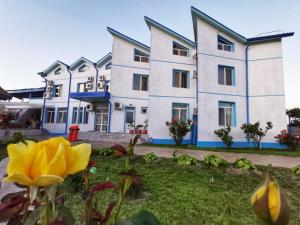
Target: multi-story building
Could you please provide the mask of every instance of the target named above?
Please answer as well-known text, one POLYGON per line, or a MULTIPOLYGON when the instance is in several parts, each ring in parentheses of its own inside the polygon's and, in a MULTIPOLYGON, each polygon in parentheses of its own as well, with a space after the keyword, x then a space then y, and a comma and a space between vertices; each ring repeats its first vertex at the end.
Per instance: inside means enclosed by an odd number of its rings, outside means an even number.
POLYGON ((194 42, 146 16, 145 21, 149 28, 151 37, 150 47, 135 40, 109 27, 107 29, 113 38, 112 52, 103 57, 98 62, 94 63, 82 57, 69 66, 62 62, 58 61, 39 74, 46 80, 46 90, 44 94, 43 119, 43 127, 51 133, 66 134, 70 125, 78 124, 81 132, 89 132, 128 133, 132 126, 148 124, 148 135, 153 143, 169 144, 173 142, 165 123, 173 119, 185 120, 192 119, 194 123, 194 130, 185 138, 184 143, 196 145, 202 147, 219 147, 224 146, 213 131, 225 126, 231 126, 236 147, 246 147, 251 145, 246 139, 240 128, 241 124, 260 121, 263 126, 268 120, 273 123, 274 127, 265 138, 262 146, 278 148, 283 146, 278 145, 274 139, 274 135, 286 128, 282 44, 282 38, 292 36, 293 32, 246 38, 195 8, 191 9, 195 41, 194 42))

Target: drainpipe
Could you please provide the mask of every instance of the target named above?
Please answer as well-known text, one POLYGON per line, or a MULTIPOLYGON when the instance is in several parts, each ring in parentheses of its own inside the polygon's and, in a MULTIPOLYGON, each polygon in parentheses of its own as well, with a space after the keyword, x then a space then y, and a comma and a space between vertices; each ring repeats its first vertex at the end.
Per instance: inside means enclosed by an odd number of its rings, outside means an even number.
POLYGON ((109 102, 109 112, 108 117, 109 115, 108 122, 108 133, 112 132, 111 131, 111 115, 112 105, 110 99, 109 102))
POLYGON ((197 119, 196 123, 197 129, 195 133, 196 139, 195 137, 195 142, 197 146, 198 138, 198 131, 199 125, 198 127, 199 121, 198 123, 199 119, 199 105, 198 107, 199 99, 198 92, 199 88, 198 81, 198 56, 197 41, 195 42, 196 54, 196 105, 197 115, 197 119))
MULTIPOLYGON (((40 128, 42 131, 44 123, 45 109, 46 98, 44 98, 43 101, 42 115, 41 122, 42 122, 40 128)), ((47 80, 44 76, 43 78, 43 73, 42 72, 38 74, 42 75, 41 76, 45 81, 45 90, 46 92, 47 84, 47 80)))
POLYGON ((94 65, 93 63, 95 70, 96 68, 96 75, 95 88, 95 92, 97 92, 97 88, 98 76, 98 70, 95 62, 94 65))
POLYGON ((67 133, 68 125, 69 111, 70 99, 71 85, 72 75, 70 70, 69 69, 68 67, 67 70, 69 74, 69 84, 68 97, 67 106, 67 110, 66 121, 65 130, 64 134, 66 135, 67 133))
POLYGON ((246 77, 246 123, 248 124, 250 123, 249 106, 249 77, 248 68, 249 70, 248 65, 248 54, 249 44, 247 44, 245 51, 245 61, 246 77))

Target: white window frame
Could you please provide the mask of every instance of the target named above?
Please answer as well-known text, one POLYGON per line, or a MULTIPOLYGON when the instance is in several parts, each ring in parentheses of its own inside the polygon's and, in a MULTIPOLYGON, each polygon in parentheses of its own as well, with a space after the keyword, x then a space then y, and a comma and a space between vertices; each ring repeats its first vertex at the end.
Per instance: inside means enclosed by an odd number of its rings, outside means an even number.
POLYGON ((140 74, 133 74, 133 90, 137 91, 148 91, 149 87, 149 77, 148 75, 140 74), (140 80, 139 78, 139 89, 137 90, 138 89, 134 89, 134 78, 135 76, 139 76, 140 80), (142 78, 147 78, 147 90, 142 90, 142 78))
POLYGON ((234 126, 234 104, 236 103, 225 102, 219 102, 218 110, 219 126, 232 126, 230 127, 234 126), (221 124, 220 117, 220 109, 224 109, 224 124, 221 124), (227 120, 227 116, 226 116, 229 111, 231 113, 230 117, 230 121, 227 120), (226 106, 224 105, 227 104, 231 106, 226 106), (224 104, 223 107, 222 105, 221 107, 222 103, 224 104))
POLYGON ((63 108, 65 107, 61 108, 58 108, 57 111, 57 119, 56 123, 62 124, 60 123, 66 123, 67 119, 67 108, 63 108))
POLYGON ((55 108, 46 108, 46 123, 54 123, 55 121, 55 108), (48 114, 48 113, 50 113, 50 118, 48 114), (48 122, 49 117, 50 119, 48 122))
POLYGON ((142 62, 147 63, 149 62, 149 55, 143 52, 136 49, 134 49, 134 61, 138 62, 142 62), (145 55, 142 55, 143 54, 145 55))
MULTIPOLYGON (((182 120, 181 115, 181 111, 186 111, 186 120, 188 120, 189 116, 189 105, 184 103, 172 103, 172 119, 174 119, 174 115, 173 111, 176 110, 178 110, 178 120, 182 121, 180 120, 182 120)), ((186 122, 185 120, 184 122, 186 122)))
POLYGON ((177 43, 178 42, 173 42, 172 51, 173 51, 173 55, 181 56, 186 57, 190 56, 189 55, 189 49, 177 43), (186 55, 182 55, 181 53, 184 53, 182 52, 186 53, 186 55), (174 45, 177 45, 179 48, 174 47, 174 45))
POLYGON ((183 88, 187 89, 190 88, 190 80, 189 71, 180 70, 174 69, 173 72, 173 79, 172 83, 173 82, 172 86, 176 88, 183 88), (176 81, 175 83, 176 75, 174 75, 178 72, 179 74, 179 86, 176 86, 176 81), (183 73, 187 74, 186 75, 186 87, 183 87, 183 73))
POLYGON ((235 73, 235 68, 230 66, 218 65, 218 84, 221 85, 232 86, 236 85, 234 83, 235 77, 234 79, 235 73), (227 81, 226 70, 229 69, 231 70, 231 84, 227 84, 227 81), (219 83, 219 75, 220 77, 219 70, 221 67, 223 70, 223 77, 224 83, 219 83))

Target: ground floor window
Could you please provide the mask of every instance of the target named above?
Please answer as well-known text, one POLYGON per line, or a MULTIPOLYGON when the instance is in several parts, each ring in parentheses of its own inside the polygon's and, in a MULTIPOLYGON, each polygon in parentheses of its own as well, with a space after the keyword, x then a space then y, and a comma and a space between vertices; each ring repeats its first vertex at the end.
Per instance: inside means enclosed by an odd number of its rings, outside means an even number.
POLYGON ((66 123, 67 113, 67 108, 58 108, 57 113, 57 123, 66 123))
POLYGON ((188 108, 189 108, 188 104, 180 103, 173 103, 172 106, 172 117, 173 121, 174 119, 176 120, 185 121, 185 123, 188 119, 188 108))
POLYGON ((54 123, 55 115, 55 108, 46 108, 45 112, 46 120, 45 118, 46 123, 54 123))
POLYGON ((235 103, 227 102, 219 102, 219 108, 218 106, 219 116, 219 126, 235 126, 235 103))
POLYGON ((88 124, 89 115, 89 111, 85 108, 87 107, 84 108, 84 113, 83 124, 88 124))
POLYGON ((75 124, 77 123, 78 112, 78 108, 77 107, 73 107, 72 118, 72 123, 75 124))
POLYGON ((108 130, 108 109, 98 109, 95 114, 96 118, 96 125, 95 129, 96 131, 107 132, 108 130))

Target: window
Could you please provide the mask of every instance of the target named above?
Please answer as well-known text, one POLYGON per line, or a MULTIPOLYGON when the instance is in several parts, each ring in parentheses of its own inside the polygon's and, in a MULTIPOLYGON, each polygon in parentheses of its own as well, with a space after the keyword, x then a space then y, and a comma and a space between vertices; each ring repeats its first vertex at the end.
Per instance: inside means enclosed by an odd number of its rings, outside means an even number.
POLYGON ((219 126, 236 126, 235 115, 235 103, 225 102, 219 102, 219 126))
POLYGON ((54 73, 56 75, 57 75, 61 74, 62 70, 63 69, 59 68, 55 70, 54 73))
POLYGON ((172 106, 172 119, 183 121, 187 121, 188 119, 188 104, 178 103, 173 103, 172 106))
POLYGON ((141 62, 149 62, 149 55, 140 51, 136 49, 134 49, 134 61, 141 62))
POLYGON ((133 77, 133 90, 148 91, 148 75, 146 75, 134 74, 133 77))
POLYGON ((53 88, 53 97, 61 97, 62 93, 62 85, 54 85, 53 88))
POLYGON ((45 118, 46 123, 54 123, 55 115, 55 108, 46 108, 46 114, 45 112, 46 120, 45 118))
POLYGON ((189 88, 189 73, 188 71, 174 70, 173 71, 173 87, 184 88, 189 88))
POLYGON ((225 85, 235 85, 234 68, 232 67, 227 66, 223 66, 219 65, 218 68, 218 84, 225 85))
POLYGON ((89 70, 90 69, 89 66, 85 65, 83 65, 78 68, 78 72, 84 72, 89 70))
POLYGON ((66 123, 67 112, 67 108, 58 108, 57 113, 57 123, 66 123))
POLYGON ((228 51, 234 51, 234 44, 226 39, 218 35, 218 48, 219 50, 228 51))
POLYGON ((79 111, 78 123, 83 123, 83 114, 84 110, 82 106, 81 108, 80 106, 79 111))
POLYGON ((77 92, 87 92, 88 91, 86 87, 86 83, 78 83, 77 86, 77 92))
POLYGON ((111 69, 111 63, 110 61, 107 65, 106 63, 105 70, 107 70, 111 69))
POLYGON ((78 112, 78 108, 77 107, 73 107, 72 118, 72 123, 75 124, 77 123, 78 112))
POLYGON ((149 107, 141 107, 141 113, 143 114, 147 114, 148 108, 149 107))
POLYGON ((188 56, 188 52, 189 52, 188 48, 186 48, 179 44, 175 42, 173 42, 173 55, 184 56, 188 56))
POLYGON ((88 124, 89 112, 86 108, 85 106, 84 111, 83 125, 84 124, 88 124))

